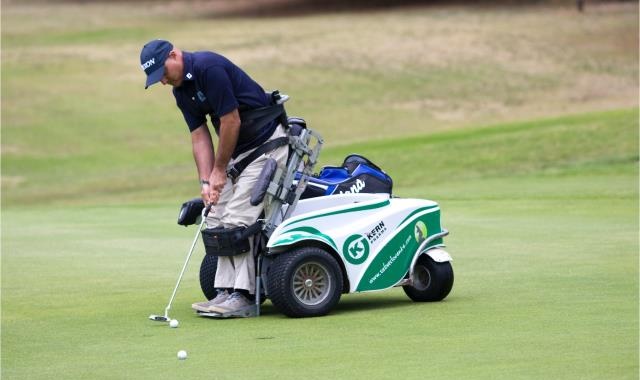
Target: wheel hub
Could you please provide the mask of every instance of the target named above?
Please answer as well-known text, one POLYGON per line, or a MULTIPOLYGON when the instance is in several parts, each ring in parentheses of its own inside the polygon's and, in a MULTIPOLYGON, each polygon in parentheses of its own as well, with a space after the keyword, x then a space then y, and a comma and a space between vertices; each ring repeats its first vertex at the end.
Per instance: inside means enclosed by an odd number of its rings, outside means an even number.
POLYGON ((429 270, 425 267, 421 265, 417 265, 415 269, 415 281, 413 285, 416 289, 423 290, 427 289, 431 283, 431 274, 429 270))
POLYGON ((329 295, 331 287, 331 279, 326 268, 323 264, 316 262, 309 262, 301 264, 294 272, 292 286, 295 297, 300 303, 310 306, 319 304, 325 300, 329 295))

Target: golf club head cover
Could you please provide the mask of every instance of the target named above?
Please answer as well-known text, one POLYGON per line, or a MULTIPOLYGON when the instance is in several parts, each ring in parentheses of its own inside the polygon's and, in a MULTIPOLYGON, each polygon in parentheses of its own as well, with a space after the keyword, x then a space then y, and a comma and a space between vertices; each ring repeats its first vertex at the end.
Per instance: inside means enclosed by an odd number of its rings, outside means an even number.
POLYGON ((205 206, 202 198, 195 198, 182 204, 177 221, 178 225, 188 226, 197 223, 198 218, 200 217, 205 206))
POLYGON ((273 158, 268 158, 261 172, 255 185, 251 191, 250 203, 252 206, 256 206, 262 203, 269 185, 272 180, 277 169, 277 161, 273 158))
POLYGON ((300 136, 301 133, 303 129, 306 129, 306 122, 304 119, 297 117, 289 117, 287 121, 287 124, 289 128, 289 134, 292 136, 300 136))
POLYGON ((350 154, 344 159, 342 166, 347 169, 349 173, 353 173, 360 164, 364 164, 380 172, 384 172, 383 170, 365 157, 358 154, 350 154))

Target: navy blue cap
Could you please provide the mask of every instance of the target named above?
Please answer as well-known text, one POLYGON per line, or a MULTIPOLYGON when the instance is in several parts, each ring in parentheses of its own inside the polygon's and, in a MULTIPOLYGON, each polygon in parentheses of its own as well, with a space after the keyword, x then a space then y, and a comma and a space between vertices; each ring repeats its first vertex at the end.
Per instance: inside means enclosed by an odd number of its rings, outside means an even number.
POLYGON ((169 54, 172 50, 173 46, 170 42, 163 40, 153 40, 144 45, 141 51, 140 58, 141 66, 147 76, 145 88, 146 89, 153 84, 161 80, 164 75, 164 64, 169 54))

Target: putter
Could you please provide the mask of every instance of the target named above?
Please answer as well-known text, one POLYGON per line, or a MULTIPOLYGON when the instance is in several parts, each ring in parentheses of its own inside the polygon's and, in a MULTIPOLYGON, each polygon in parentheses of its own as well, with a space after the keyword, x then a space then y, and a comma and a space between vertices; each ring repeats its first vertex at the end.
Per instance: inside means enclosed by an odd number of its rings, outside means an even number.
POLYGON ((157 315, 153 314, 149 316, 150 320, 161 322, 167 322, 172 321, 168 314, 183 276, 198 239, 199 234, 204 224, 211 207, 211 205, 207 205, 202 212, 201 221, 198 228, 194 239, 192 243, 184 264, 181 271, 168 304, 164 311, 164 315, 157 315))

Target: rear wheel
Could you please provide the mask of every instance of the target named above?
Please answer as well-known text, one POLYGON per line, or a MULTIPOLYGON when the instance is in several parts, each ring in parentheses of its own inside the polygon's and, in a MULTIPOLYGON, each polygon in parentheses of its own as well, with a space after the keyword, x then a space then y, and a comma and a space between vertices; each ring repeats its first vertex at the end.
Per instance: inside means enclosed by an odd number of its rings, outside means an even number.
POLYGON ((269 270, 267 283, 269 297, 276 308, 284 314, 290 317, 313 317, 327 314, 338 302, 342 293, 343 282, 340 267, 334 258, 323 249, 315 247, 302 247, 279 255, 274 260, 269 270))
POLYGON ((440 301, 446 297, 451 290, 454 280, 453 270, 450 262, 444 262, 440 263, 436 262, 425 253, 419 257, 414 269, 414 284, 403 286, 404 291, 411 300, 418 302, 427 302, 440 301))
MULTIPOLYGON (((215 287, 215 279, 217 268, 218 261, 218 257, 213 255, 205 255, 201 264, 200 269, 200 273, 199 277, 200 283, 201 288, 207 300, 211 300, 217 296, 217 291, 215 287)), ((262 289, 261 294, 260 304, 264 303, 266 299, 264 295, 264 289, 262 289)))
POLYGON ((217 268, 218 257, 213 255, 205 255, 201 264, 199 277, 200 283, 201 288, 207 300, 210 300, 216 297, 217 293, 214 285, 216 272, 217 268))

